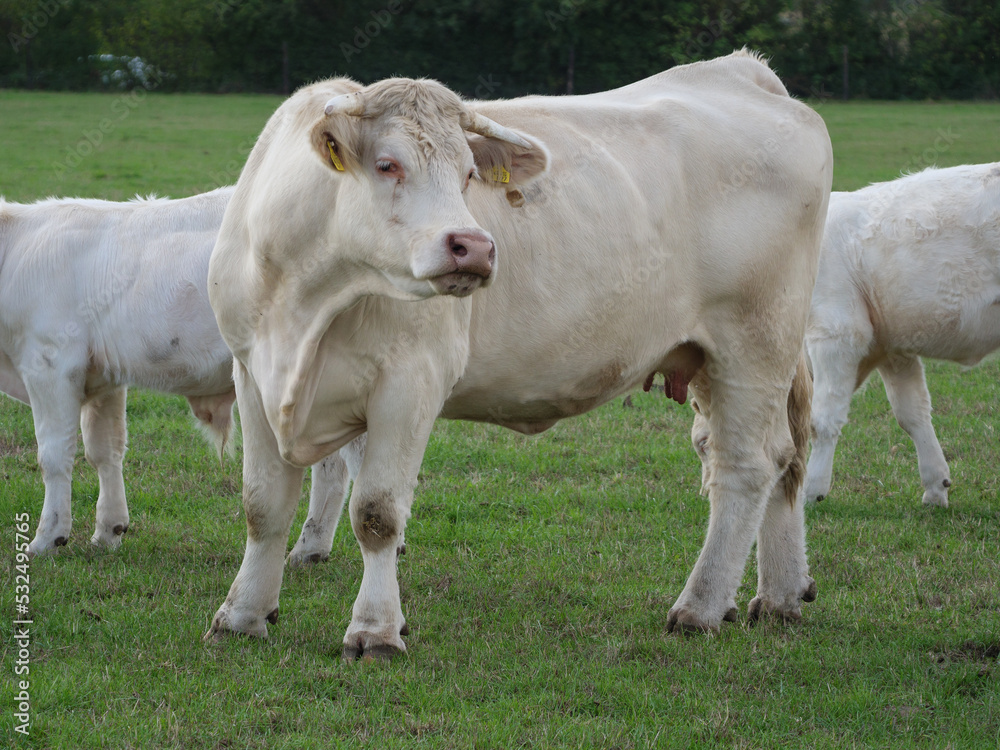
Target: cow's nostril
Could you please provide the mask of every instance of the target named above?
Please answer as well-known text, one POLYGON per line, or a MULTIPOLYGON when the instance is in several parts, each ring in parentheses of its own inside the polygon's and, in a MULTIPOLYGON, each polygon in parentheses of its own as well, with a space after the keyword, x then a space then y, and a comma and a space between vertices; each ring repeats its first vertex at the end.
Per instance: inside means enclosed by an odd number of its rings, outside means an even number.
POLYGON ((465 257, 468 252, 467 248, 463 245, 455 243, 457 244, 453 244, 451 249, 453 254, 458 257, 465 257))

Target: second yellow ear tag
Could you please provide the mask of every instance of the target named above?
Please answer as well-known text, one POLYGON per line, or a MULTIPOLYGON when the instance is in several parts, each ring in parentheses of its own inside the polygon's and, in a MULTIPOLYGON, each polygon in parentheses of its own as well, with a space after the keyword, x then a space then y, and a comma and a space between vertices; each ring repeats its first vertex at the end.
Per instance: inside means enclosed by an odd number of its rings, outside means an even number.
POLYGON ((493 182, 505 183, 509 183, 511 176, 510 172, 504 167, 499 165, 493 167, 490 174, 493 182))
POLYGON ((345 171, 343 164, 340 159, 335 150, 334 145, 332 141, 328 141, 328 146, 331 159, 334 166, 338 171, 345 171))

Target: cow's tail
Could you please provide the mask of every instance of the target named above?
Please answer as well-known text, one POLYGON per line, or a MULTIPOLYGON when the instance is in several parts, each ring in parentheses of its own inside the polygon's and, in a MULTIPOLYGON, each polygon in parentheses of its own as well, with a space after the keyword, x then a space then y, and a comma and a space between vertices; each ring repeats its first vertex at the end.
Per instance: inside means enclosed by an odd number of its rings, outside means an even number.
POLYGON ((235 402, 235 390, 224 394, 211 396, 189 396, 188 400, 193 414, 198 420, 199 427, 205 437, 215 448, 221 461, 227 454, 231 456, 235 453, 235 440, 233 440, 233 406, 235 402))
POLYGON ((794 456, 781 480, 783 484, 785 497, 790 504, 794 504, 805 481, 809 442, 811 431, 811 403, 813 391, 813 385, 804 348, 800 355, 795 374, 787 401, 787 413, 795 450, 794 456))

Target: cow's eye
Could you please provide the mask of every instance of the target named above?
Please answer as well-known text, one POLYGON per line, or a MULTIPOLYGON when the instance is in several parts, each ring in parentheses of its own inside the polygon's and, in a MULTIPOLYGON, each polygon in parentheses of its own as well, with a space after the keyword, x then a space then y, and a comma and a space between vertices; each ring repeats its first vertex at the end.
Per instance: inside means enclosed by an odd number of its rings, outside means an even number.
POLYGON ((464 183, 463 190, 468 188, 471 180, 476 176, 477 172, 476 168, 472 168, 469 172, 466 178, 464 183))
POLYGON ((381 159, 376 162, 376 169, 381 173, 389 175, 396 175, 402 173, 398 163, 393 160, 385 159, 381 159))

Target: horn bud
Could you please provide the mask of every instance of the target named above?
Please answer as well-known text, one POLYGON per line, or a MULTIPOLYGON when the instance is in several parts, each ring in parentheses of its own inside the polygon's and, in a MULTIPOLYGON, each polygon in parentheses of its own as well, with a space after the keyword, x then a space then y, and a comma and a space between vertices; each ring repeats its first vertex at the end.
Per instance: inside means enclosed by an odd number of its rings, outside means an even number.
POLYGON ((336 113, 359 117, 365 114, 365 104, 359 93, 355 92, 353 93, 343 94, 332 98, 326 103, 324 111, 328 116, 336 113))
POLYGON ((503 126, 476 112, 472 112, 462 119, 462 129, 488 137, 504 141, 523 148, 531 148, 531 144, 515 132, 503 126))

